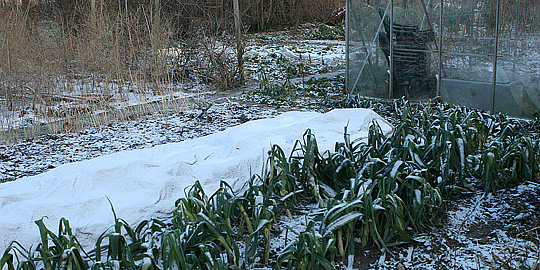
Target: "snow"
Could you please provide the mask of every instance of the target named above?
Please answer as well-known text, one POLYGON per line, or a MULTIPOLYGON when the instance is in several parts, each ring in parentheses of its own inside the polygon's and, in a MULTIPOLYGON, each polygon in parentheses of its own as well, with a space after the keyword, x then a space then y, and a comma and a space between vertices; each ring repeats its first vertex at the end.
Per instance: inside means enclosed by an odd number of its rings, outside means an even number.
POLYGON ((63 217, 67 218, 84 247, 91 249, 98 235, 114 222, 108 198, 112 202, 117 215, 133 225, 145 219, 168 217, 177 199, 183 196, 184 190, 199 179, 208 194, 218 189, 220 180, 225 180, 236 189, 240 189, 252 174, 261 172, 266 152, 272 144, 279 144, 287 154, 297 139, 301 139, 306 129, 312 129, 317 138, 319 150, 333 149, 334 143, 342 140, 345 125, 353 138, 366 137, 369 125, 375 120, 388 135, 392 130, 391 124, 369 109, 340 109, 323 114, 314 112, 288 112, 274 118, 253 121, 203 137, 144 149, 120 152, 84 161, 66 164, 42 174, 21 178, 16 181, 0 184, 0 250, 4 250, 12 240, 16 240, 26 247, 39 241, 39 233, 34 221, 46 216, 45 225, 54 232, 58 226, 58 221, 63 217))
POLYGON ((264 81, 264 78, 278 81, 289 78, 291 70, 298 70, 298 74, 296 74, 292 77, 299 77, 302 72, 304 76, 310 75, 326 73, 344 68, 345 60, 345 49, 344 42, 313 40, 308 41, 302 40, 289 40, 285 39, 275 43, 263 45, 257 42, 247 46, 245 54, 246 60, 245 66, 247 77, 257 81, 264 81), (301 72, 298 69, 300 63, 302 67, 301 72))
POLYGON ((235 101, 224 101, 214 97, 205 95, 205 100, 212 100, 212 105, 206 112, 200 109, 186 109, 179 111, 160 112, 142 116, 135 120, 91 128, 87 128, 75 133, 52 134, 5 145, 0 145, 0 182, 11 181, 26 176, 35 175, 67 163, 76 162, 122 151, 153 147, 160 144, 173 143, 210 134, 248 121, 270 117, 279 114, 277 110, 264 106, 243 104, 235 101))
MULTIPOLYGON (((160 94, 153 91, 148 91, 148 86, 138 83, 133 83, 129 85, 99 83, 95 84, 90 81, 63 81, 59 83, 58 88, 63 90, 57 96, 71 101, 62 101, 56 102, 50 101, 39 103, 26 100, 26 105, 12 111, 8 110, 0 110, 0 132, 15 129, 20 129, 24 128, 29 129, 36 124, 45 124, 63 120, 75 110, 83 111, 87 110, 92 112, 86 117, 95 117, 102 113, 114 110, 127 109, 142 105, 147 105, 158 102, 165 102, 170 101, 182 102, 182 98, 188 98, 196 96, 196 91, 203 91, 209 87, 202 85, 193 88, 190 93, 182 90, 189 85, 168 86, 167 94, 160 94), (89 103, 86 99, 94 101, 89 103)), ((7 108, 6 100, 0 99, 0 106, 7 108)))

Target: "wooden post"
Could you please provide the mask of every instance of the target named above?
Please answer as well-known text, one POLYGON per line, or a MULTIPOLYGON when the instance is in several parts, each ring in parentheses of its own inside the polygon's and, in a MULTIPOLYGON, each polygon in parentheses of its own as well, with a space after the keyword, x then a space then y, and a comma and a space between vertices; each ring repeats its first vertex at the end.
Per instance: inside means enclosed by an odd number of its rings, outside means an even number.
POLYGON ((238 0, 233 0, 234 16, 237 45, 237 55, 238 65, 239 79, 239 83, 242 85, 244 82, 244 65, 243 60, 244 46, 242 38, 242 29, 240 13, 239 2, 238 0))
POLYGON ((92 32, 92 35, 96 36, 95 35, 97 31, 97 19, 96 14, 97 16, 96 0, 91 0, 90 3, 90 13, 91 11, 90 18, 90 28, 92 32))
POLYGON ((160 24, 160 0, 154 0, 154 8, 152 32, 152 48, 154 51, 157 50, 158 40, 158 36, 160 24))

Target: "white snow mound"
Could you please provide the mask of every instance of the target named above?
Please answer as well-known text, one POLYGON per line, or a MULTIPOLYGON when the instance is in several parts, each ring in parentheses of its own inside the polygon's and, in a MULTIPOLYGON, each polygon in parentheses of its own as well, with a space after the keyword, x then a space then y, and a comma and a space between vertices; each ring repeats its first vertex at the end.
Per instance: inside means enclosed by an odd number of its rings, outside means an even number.
POLYGON ((0 184, 0 255, 12 241, 16 240, 27 248, 39 241, 39 233, 34 221, 46 216, 45 223, 50 230, 56 233, 58 229, 58 221, 63 217, 67 218, 77 237, 86 249, 92 249, 97 237, 114 222, 108 197, 113 204, 117 215, 133 226, 144 219, 169 217, 176 200, 184 195, 184 189, 199 180, 209 195, 219 188, 220 179, 226 181, 238 190, 253 174, 261 173, 266 154, 272 144, 279 144, 288 155, 296 140, 300 140, 307 129, 312 129, 317 139, 320 151, 333 150, 335 142, 342 141, 345 125, 353 139, 367 136, 368 129, 373 120, 377 121, 385 133, 390 134, 393 126, 370 109, 340 109, 323 114, 312 112, 288 112, 274 118, 250 122, 207 136, 178 143, 163 145, 147 149, 122 152, 85 161, 67 164, 42 174, 0 184))

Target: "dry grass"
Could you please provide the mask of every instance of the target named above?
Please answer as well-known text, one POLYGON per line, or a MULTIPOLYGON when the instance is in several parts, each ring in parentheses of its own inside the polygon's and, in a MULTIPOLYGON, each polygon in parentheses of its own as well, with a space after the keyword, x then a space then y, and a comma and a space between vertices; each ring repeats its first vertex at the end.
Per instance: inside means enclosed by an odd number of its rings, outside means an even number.
MULTIPOLYGON (((85 19, 85 23, 74 26, 62 20, 36 20, 28 11, 16 6, 3 6, 0 11, 0 102, 2 106, 0 117, 0 129, 8 132, 3 134, 3 140, 7 140, 11 137, 30 137, 45 132, 60 132, 71 131, 81 127, 128 119, 134 109, 129 107, 135 103, 144 104, 149 97, 158 96, 170 96, 179 89, 172 84, 172 79, 168 71, 168 60, 166 55, 158 53, 161 48, 168 46, 169 41, 164 24, 156 32, 152 24, 152 11, 144 8, 109 11, 102 9, 97 12, 95 20, 85 19), (23 123, 14 123, 15 119, 21 119, 21 114, 28 114, 23 123), (114 112, 109 115, 97 112, 114 112)), ((147 106, 138 106, 136 110, 150 112, 155 109, 147 106)), ((176 107, 182 104, 167 104, 162 106, 176 107)))
MULTIPOLYGON (((525 32, 535 32, 539 31, 538 19, 538 15, 540 11, 540 3, 536 0, 500 0, 500 24, 503 29, 511 32, 519 18, 519 30, 525 32)), ((490 31, 494 31, 494 27, 496 20, 497 0, 490 0, 486 2, 485 10, 487 14, 485 17, 486 24, 490 29, 490 31)))
MULTIPOLYGON (((234 42, 229 37, 233 25, 232 0, 190 0, 184 1, 162 0, 158 10, 154 5, 155 1, 118 1, 114 0, 90 1, 45 0, 41 1, 24 0, 23 6, 16 1, 1 2, 0 7, 0 109, 0 141, 8 141, 18 138, 27 138, 46 133, 69 132, 83 127, 130 119, 133 115, 171 108, 180 108, 185 104, 177 98, 177 92, 182 90, 179 82, 190 80, 211 84, 220 89, 228 89, 238 86, 239 81, 234 42), (155 102, 157 97, 166 97, 167 102, 155 102), (144 104, 133 107, 133 103, 144 104)), ((304 21, 325 21, 333 10, 343 4, 343 0, 288 0, 256 1, 240 0, 245 31, 297 25, 304 21)))
MULTIPOLYGON (((277 28, 296 26, 302 22, 326 22, 333 11, 338 8, 345 5, 345 0, 260 0, 256 1, 250 0, 239 0, 240 9, 242 10, 242 20, 247 31, 260 31, 277 28)), ((181 1, 169 0, 162 0, 163 9, 164 13, 168 16, 180 35, 187 33, 196 32, 202 28, 208 31, 214 31, 218 33, 222 31, 228 31, 233 20, 233 15, 232 10, 233 4, 233 0, 185 0, 181 1)))

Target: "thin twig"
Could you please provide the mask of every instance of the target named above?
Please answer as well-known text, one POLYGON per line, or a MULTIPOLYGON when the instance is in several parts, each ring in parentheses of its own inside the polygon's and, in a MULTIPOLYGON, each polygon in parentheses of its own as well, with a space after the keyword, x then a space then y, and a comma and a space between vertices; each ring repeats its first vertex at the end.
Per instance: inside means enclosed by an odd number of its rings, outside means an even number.
POLYGON ((469 220, 469 219, 474 211, 475 211, 480 204, 480 203, 483 199, 485 197, 485 193, 484 193, 481 198, 478 199, 475 205, 471 211, 467 214, 465 219, 464 219, 462 223, 459 227, 460 229, 464 227, 466 221, 469 220))

